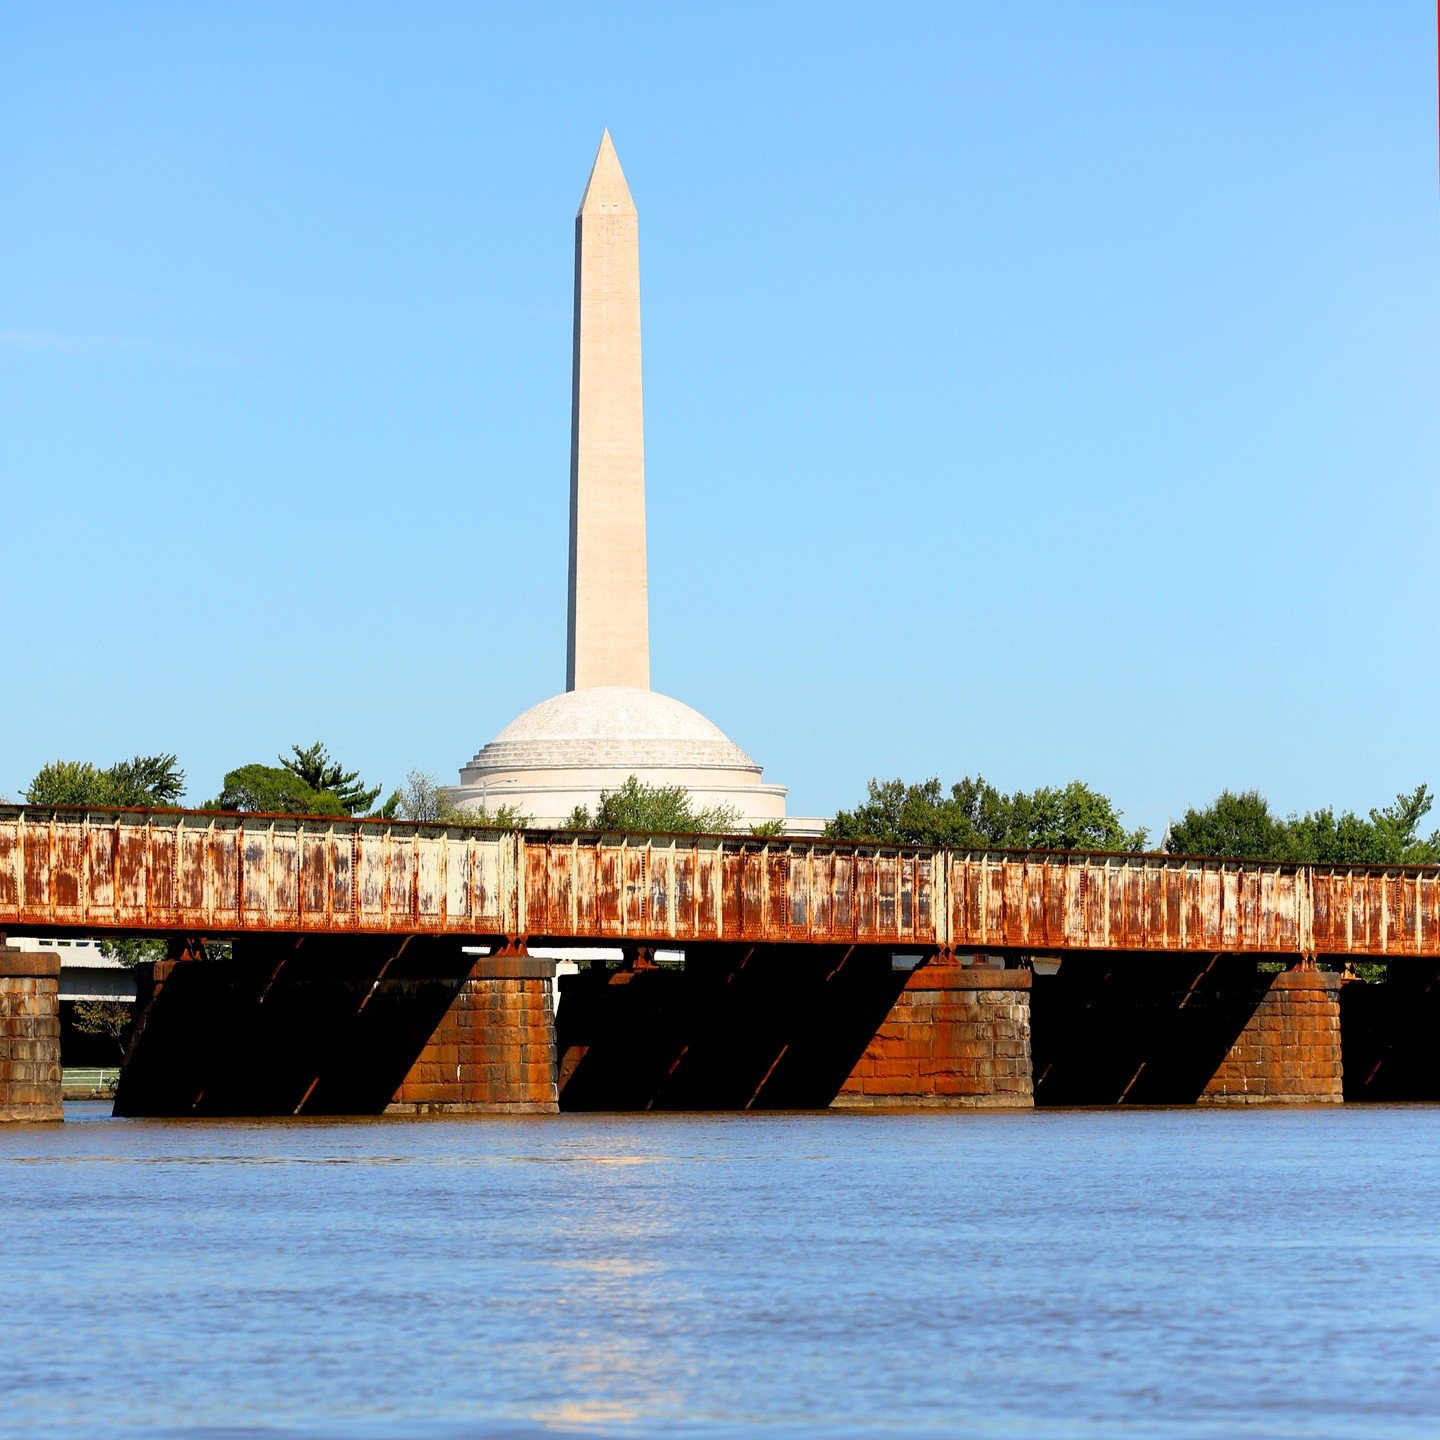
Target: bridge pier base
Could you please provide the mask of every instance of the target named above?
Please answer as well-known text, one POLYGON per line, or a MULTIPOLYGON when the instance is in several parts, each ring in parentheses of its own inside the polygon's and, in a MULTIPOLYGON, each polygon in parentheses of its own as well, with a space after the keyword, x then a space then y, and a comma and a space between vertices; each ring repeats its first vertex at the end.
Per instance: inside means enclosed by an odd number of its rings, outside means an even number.
POLYGON ((1033 1106, 1029 1008, 1031 971, 984 966, 963 967, 932 962, 911 971, 885 1018, 832 1101, 832 1108, 1014 1108, 1033 1106))
POLYGON ((1254 1011, 1196 1102, 1205 1105, 1287 1104, 1325 1104, 1342 1102, 1342 1064, 1338 975, 1303 966, 1274 974, 1254 1011))
POLYGON ((552 994, 556 962, 516 953, 479 958, 385 1109, 388 1114, 520 1114, 553 1113, 558 1110, 552 994))
POLYGON ((684 970, 640 968, 608 972, 596 967, 564 979, 557 1023, 561 1109, 572 1110, 918 1109, 1031 1106, 1027 972, 931 962, 909 972, 894 970, 889 946, 708 944, 687 947, 684 970))
POLYGON ((1194 1104, 1217 1106, 1338 1103, 1342 1098, 1339 980, 1334 974, 1305 967, 1269 972, 1246 957, 1214 956, 1207 960, 1153 955, 1066 956, 1057 975, 1038 978, 1033 995, 1035 1098, 1039 1105, 1194 1104))
POLYGON ((57 954, 19 951, 0 944, 0 1122, 55 1122, 63 1119, 59 1007, 60 958, 57 954))

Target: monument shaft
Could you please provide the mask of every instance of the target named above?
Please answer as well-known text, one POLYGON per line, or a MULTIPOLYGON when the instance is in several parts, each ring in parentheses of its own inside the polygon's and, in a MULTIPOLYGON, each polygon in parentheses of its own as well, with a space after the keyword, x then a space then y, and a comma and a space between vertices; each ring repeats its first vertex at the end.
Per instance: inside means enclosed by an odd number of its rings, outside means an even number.
POLYGON ((567 691, 598 686, 626 686, 650 689, 637 212, 607 130, 603 138, 576 220, 567 672, 567 691))

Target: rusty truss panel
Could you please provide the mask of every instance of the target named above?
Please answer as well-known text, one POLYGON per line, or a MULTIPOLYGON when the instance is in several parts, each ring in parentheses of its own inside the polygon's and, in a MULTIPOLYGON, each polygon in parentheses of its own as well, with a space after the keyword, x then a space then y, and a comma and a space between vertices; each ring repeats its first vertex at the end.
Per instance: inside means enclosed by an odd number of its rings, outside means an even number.
POLYGON ((0 806, 0 928, 66 929, 84 933, 161 931, 192 934, 271 933, 507 933, 515 929, 515 839, 502 835, 323 818, 237 816, 202 812, 72 811, 0 806))
POLYGON ((695 941, 720 940, 821 943, 832 942, 935 945, 940 908, 935 900, 943 866, 938 853, 885 847, 833 847, 791 842, 680 836, 664 837, 531 834, 524 836, 525 928, 532 935, 695 941))
POLYGON ((1316 869, 1311 876, 1312 895, 1311 904, 1314 945, 1318 953, 1401 956, 1433 956, 1440 952, 1437 930, 1440 926, 1440 871, 1432 867, 1427 870, 1316 869))
POLYGON ((949 868, 950 943, 958 948, 1014 948, 1039 951, 1096 950, 1279 954, 1310 954, 1309 869, 1217 860, 1190 860, 1151 856, 1101 856, 1077 853, 1037 855, 953 855, 949 868))
POLYGON ((997 948, 1041 951, 1102 950, 1357 957, 1440 956, 1440 871, 1433 867, 1346 868, 1182 857, 1073 853, 1030 855, 1001 852, 993 855, 953 854, 949 860, 950 944, 957 948, 997 948))
POLYGON ((494 832, 399 822, 166 811, 96 811, 0 806, 0 928, 44 933, 225 935, 246 932, 464 935, 687 942, 855 943, 952 950, 1051 953, 1085 950, 1352 956, 1440 956, 1440 871, 1433 867, 1345 868, 1093 853, 965 852, 763 838, 494 832))

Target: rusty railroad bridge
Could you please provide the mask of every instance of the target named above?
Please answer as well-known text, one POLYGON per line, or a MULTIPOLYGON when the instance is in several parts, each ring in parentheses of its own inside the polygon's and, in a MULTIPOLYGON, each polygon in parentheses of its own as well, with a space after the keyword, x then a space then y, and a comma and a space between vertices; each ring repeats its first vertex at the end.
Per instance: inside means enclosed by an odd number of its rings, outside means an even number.
MULTIPOLYGON (((1090 852, 977 852, 780 838, 480 831, 421 823, 184 811, 118 811, 0 806, 0 933, 164 938, 169 958, 142 968, 138 1014, 117 1097, 118 1113, 155 1115, 425 1112, 537 1112, 559 1108, 960 1107, 1044 1104, 1333 1102, 1342 1099, 1440 1098, 1432 1021, 1440 1019, 1440 868, 1337 867, 1090 852), (553 964, 532 949, 594 943, 624 958, 563 977, 557 1009, 553 964), (1359 961, 1386 961, 1386 983, 1344 982, 1359 961), (229 958, 205 958, 205 942, 232 941, 229 958), (656 965, 666 947, 683 949, 683 966, 656 965)), ((20 987, 19 1009, 45 1008, 45 960, 0 957, 0 987, 20 987)), ((49 1102, 13 1053, 0 1058, 0 1112, 49 1102)))

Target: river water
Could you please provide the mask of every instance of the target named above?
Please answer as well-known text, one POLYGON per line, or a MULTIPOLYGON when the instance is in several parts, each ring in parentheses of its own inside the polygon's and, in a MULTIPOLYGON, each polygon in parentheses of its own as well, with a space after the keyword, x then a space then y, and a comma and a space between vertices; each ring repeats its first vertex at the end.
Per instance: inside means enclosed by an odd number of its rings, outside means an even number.
POLYGON ((555 1117, 529 1120, 230 1122, 111 1121, 105 1106, 71 1106, 65 1127, 0 1127, 0 1433, 9 1436, 261 1436, 281 1440, 476 1440, 540 1436, 861 1437, 1384 1437, 1440 1435, 1440 1107, 853 1115, 555 1117))

